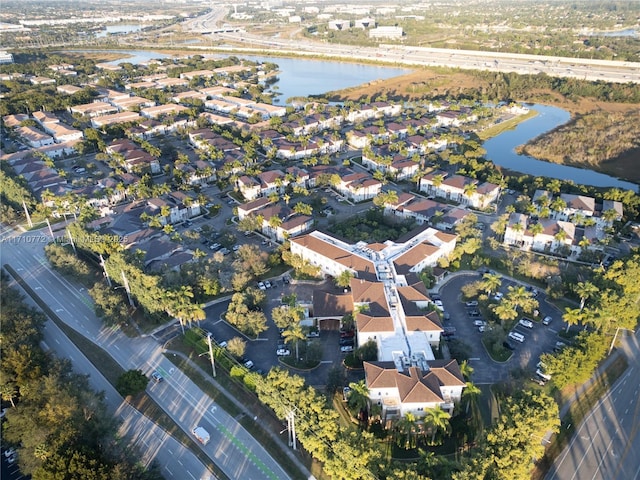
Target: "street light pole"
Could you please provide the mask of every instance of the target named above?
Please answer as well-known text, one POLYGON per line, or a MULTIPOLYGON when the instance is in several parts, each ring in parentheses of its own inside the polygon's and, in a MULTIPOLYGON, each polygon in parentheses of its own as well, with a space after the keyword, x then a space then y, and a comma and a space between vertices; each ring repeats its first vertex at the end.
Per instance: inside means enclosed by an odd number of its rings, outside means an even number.
POLYGON ((208 345, 209 349, 209 354, 211 362, 213 376, 215 379, 216 375, 215 361, 214 357, 212 345, 212 337, 211 333, 208 333, 207 338, 208 345))

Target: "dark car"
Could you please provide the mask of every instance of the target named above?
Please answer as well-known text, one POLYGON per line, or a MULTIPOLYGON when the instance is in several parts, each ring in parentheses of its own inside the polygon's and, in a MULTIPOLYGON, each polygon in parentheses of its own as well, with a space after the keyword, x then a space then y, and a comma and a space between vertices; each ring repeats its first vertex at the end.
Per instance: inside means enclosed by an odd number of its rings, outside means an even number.
POLYGON ((471 310, 468 312, 469 316, 474 317, 479 317, 480 315, 480 311, 476 309, 472 310, 471 310))
POLYGON ((342 338, 344 339, 340 339, 340 346, 346 346, 348 345, 353 346, 354 344, 354 339, 350 338, 342 338))
POLYGON ((515 349, 515 348, 510 342, 506 341, 505 340, 502 344, 504 348, 509 349, 507 350, 514 351, 515 349))

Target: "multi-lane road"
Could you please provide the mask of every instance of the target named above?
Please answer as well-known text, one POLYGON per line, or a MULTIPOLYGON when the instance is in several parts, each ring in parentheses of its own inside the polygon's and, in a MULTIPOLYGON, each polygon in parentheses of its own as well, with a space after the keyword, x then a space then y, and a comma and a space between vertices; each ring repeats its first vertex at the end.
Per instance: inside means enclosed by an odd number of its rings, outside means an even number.
MULTIPOLYGON (((435 66, 454 67, 465 69, 535 74, 544 73, 551 76, 573 78, 594 81, 598 80, 620 83, 640 83, 640 63, 511 53, 432 48, 391 44, 381 44, 377 47, 358 47, 323 42, 306 39, 275 36, 268 37, 244 31, 228 31, 220 26, 229 9, 219 6, 208 13, 181 24, 183 31, 208 34, 212 40, 221 40, 227 43, 220 49, 240 52, 291 55, 324 56, 359 61, 363 60, 411 66, 435 66)), ((200 47, 206 50, 216 48, 210 47, 200 47)))
POLYGON ((637 379, 640 371, 640 342, 637 334, 626 336, 621 347, 628 360, 629 368, 598 403, 580 425, 570 443, 556 460, 546 480, 611 480, 615 479, 636 480, 640 479, 640 461, 638 455, 640 451, 640 385, 637 379))
MULTIPOLYGON (((105 350, 125 369, 142 369, 146 374, 159 369, 164 375, 165 381, 159 384, 149 384, 148 393, 189 436, 194 425, 203 425, 210 433, 212 438, 209 444, 201 448, 228 477, 234 479, 285 479, 290 477, 258 442, 233 418, 220 408, 163 355, 162 345, 151 337, 129 338, 117 329, 104 328, 94 313, 91 299, 85 289, 61 277, 51 269, 44 255, 44 246, 52 239, 46 229, 17 235, 3 227, 0 252, 0 265, 9 264, 47 305, 67 324, 105 350)), ((202 463, 186 449, 180 446, 158 427, 152 428, 149 420, 133 411, 83 356, 68 343, 52 323, 47 323, 45 336, 48 347, 71 359, 79 371, 90 374, 93 387, 106 391, 109 407, 123 417, 123 428, 141 450, 147 463, 155 459, 163 466, 163 473, 167 478, 186 479, 209 479, 212 475, 202 463)))

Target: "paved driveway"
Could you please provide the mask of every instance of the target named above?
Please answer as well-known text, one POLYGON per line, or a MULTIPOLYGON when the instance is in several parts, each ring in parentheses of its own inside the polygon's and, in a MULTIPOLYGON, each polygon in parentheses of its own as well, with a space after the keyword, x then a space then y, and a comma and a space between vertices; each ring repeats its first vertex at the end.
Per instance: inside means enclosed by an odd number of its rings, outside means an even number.
MULTIPOLYGON (((292 284, 286 285, 280 280, 271 280, 274 287, 266 291, 267 301, 264 310, 267 320, 268 329, 260 335, 258 339, 249 339, 220 318, 228 307, 228 301, 213 305, 206 309, 207 319, 202 322, 202 328, 211 332, 218 343, 237 336, 243 338, 247 343, 245 358, 253 360, 256 368, 266 371, 275 366, 283 366, 276 355, 279 332, 271 318, 271 310, 281 304, 281 296, 296 293, 299 303, 310 303, 312 299, 312 294, 315 289, 323 288, 326 284, 292 284)), ((309 371, 301 371, 290 369, 291 372, 304 377, 309 385, 320 388, 324 387, 330 369, 336 365, 340 365, 344 357, 339 348, 339 333, 335 331, 322 331, 319 338, 314 340, 321 343, 323 350, 321 364, 316 368, 309 371)), ((363 378, 363 373, 358 371, 349 373, 348 381, 356 381, 363 378)), ((295 345, 290 348, 295 352, 295 345)))
MULTIPOLYGON (((539 293, 538 298, 540 305, 540 319, 549 314, 554 319, 549 327, 535 321, 532 329, 517 325, 514 330, 525 335, 524 343, 509 340, 515 347, 513 354, 506 362, 502 363, 492 360, 481 341, 481 334, 473 324, 474 318, 469 316, 468 309, 462 299, 461 289, 465 285, 480 279, 481 275, 476 272, 468 272, 455 275, 438 288, 446 312, 450 313, 450 320, 445 321, 445 326, 454 326, 456 330, 456 339, 468 346, 469 362, 474 369, 473 381, 478 384, 493 383, 506 379, 514 369, 525 369, 533 373, 541 353, 550 352, 558 339, 557 334, 562 325, 561 314, 553 305, 547 303, 545 294, 539 293)), ((517 283, 504 277, 502 286, 500 290, 506 293, 509 286, 517 283)))

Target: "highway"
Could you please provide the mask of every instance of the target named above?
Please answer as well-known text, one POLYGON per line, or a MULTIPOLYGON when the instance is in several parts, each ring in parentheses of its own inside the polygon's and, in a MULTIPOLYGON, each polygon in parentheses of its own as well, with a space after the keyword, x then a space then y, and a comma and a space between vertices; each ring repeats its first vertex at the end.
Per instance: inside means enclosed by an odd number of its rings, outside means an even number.
MULTIPOLYGON (((209 444, 201 448, 230 479, 285 479, 289 477, 260 444, 233 418, 221 409, 163 355, 162 346, 151 337, 129 338, 117 329, 104 327, 94 314, 92 301, 85 289, 61 277, 51 269, 44 255, 44 247, 51 239, 47 229, 16 235, 3 230, 0 257, 1 265, 10 264, 40 298, 67 324, 108 352, 125 369, 140 369, 148 374, 155 370, 162 371, 166 380, 160 384, 150 383, 148 393, 189 436, 194 425, 201 425, 208 429, 212 438, 209 444)), ((113 389, 107 388, 106 381, 88 366, 84 365, 80 354, 70 350, 55 332, 55 327, 48 322, 46 333, 48 346, 57 352, 59 347, 73 363, 80 362, 79 372, 89 369, 96 387, 106 391, 112 409, 127 414, 124 428, 143 451, 147 462, 156 459, 164 466, 163 473, 168 478, 210 478, 201 474, 207 470, 194 456, 192 460, 161 430, 148 428, 148 419, 127 413, 127 406, 113 389), (187 468, 190 476, 184 475, 187 468)))
POLYGON ((640 462, 637 457, 640 450, 640 386, 638 380, 640 369, 640 343, 638 333, 626 336, 621 347, 628 359, 629 367, 622 377, 618 379, 611 389, 596 405, 578 428, 572 440, 557 459, 546 478, 548 480, 611 480, 615 479, 636 480, 640 478, 640 462))
MULTIPOLYGON (((323 56, 354 61, 363 60, 398 65, 414 66, 449 67, 464 69, 535 74, 544 73, 550 76, 619 83, 640 83, 640 63, 511 53, 432 48, 381 43, 378 47, 363 47, 317 42, 306 39, 295 38, 266 37, 242 31, 236 32, 221 32, 206 35, 213 41, 221 41, 230 42, 220 47, 209 46, 205 47, 189 46, 190 49, 219 50, 259 54, 284 55, 323 56)), ((189 30, 196 33, 214 32, 227 13, 226 7, 216 7, 209 13, 181 24, 183 30, 189 30)))

